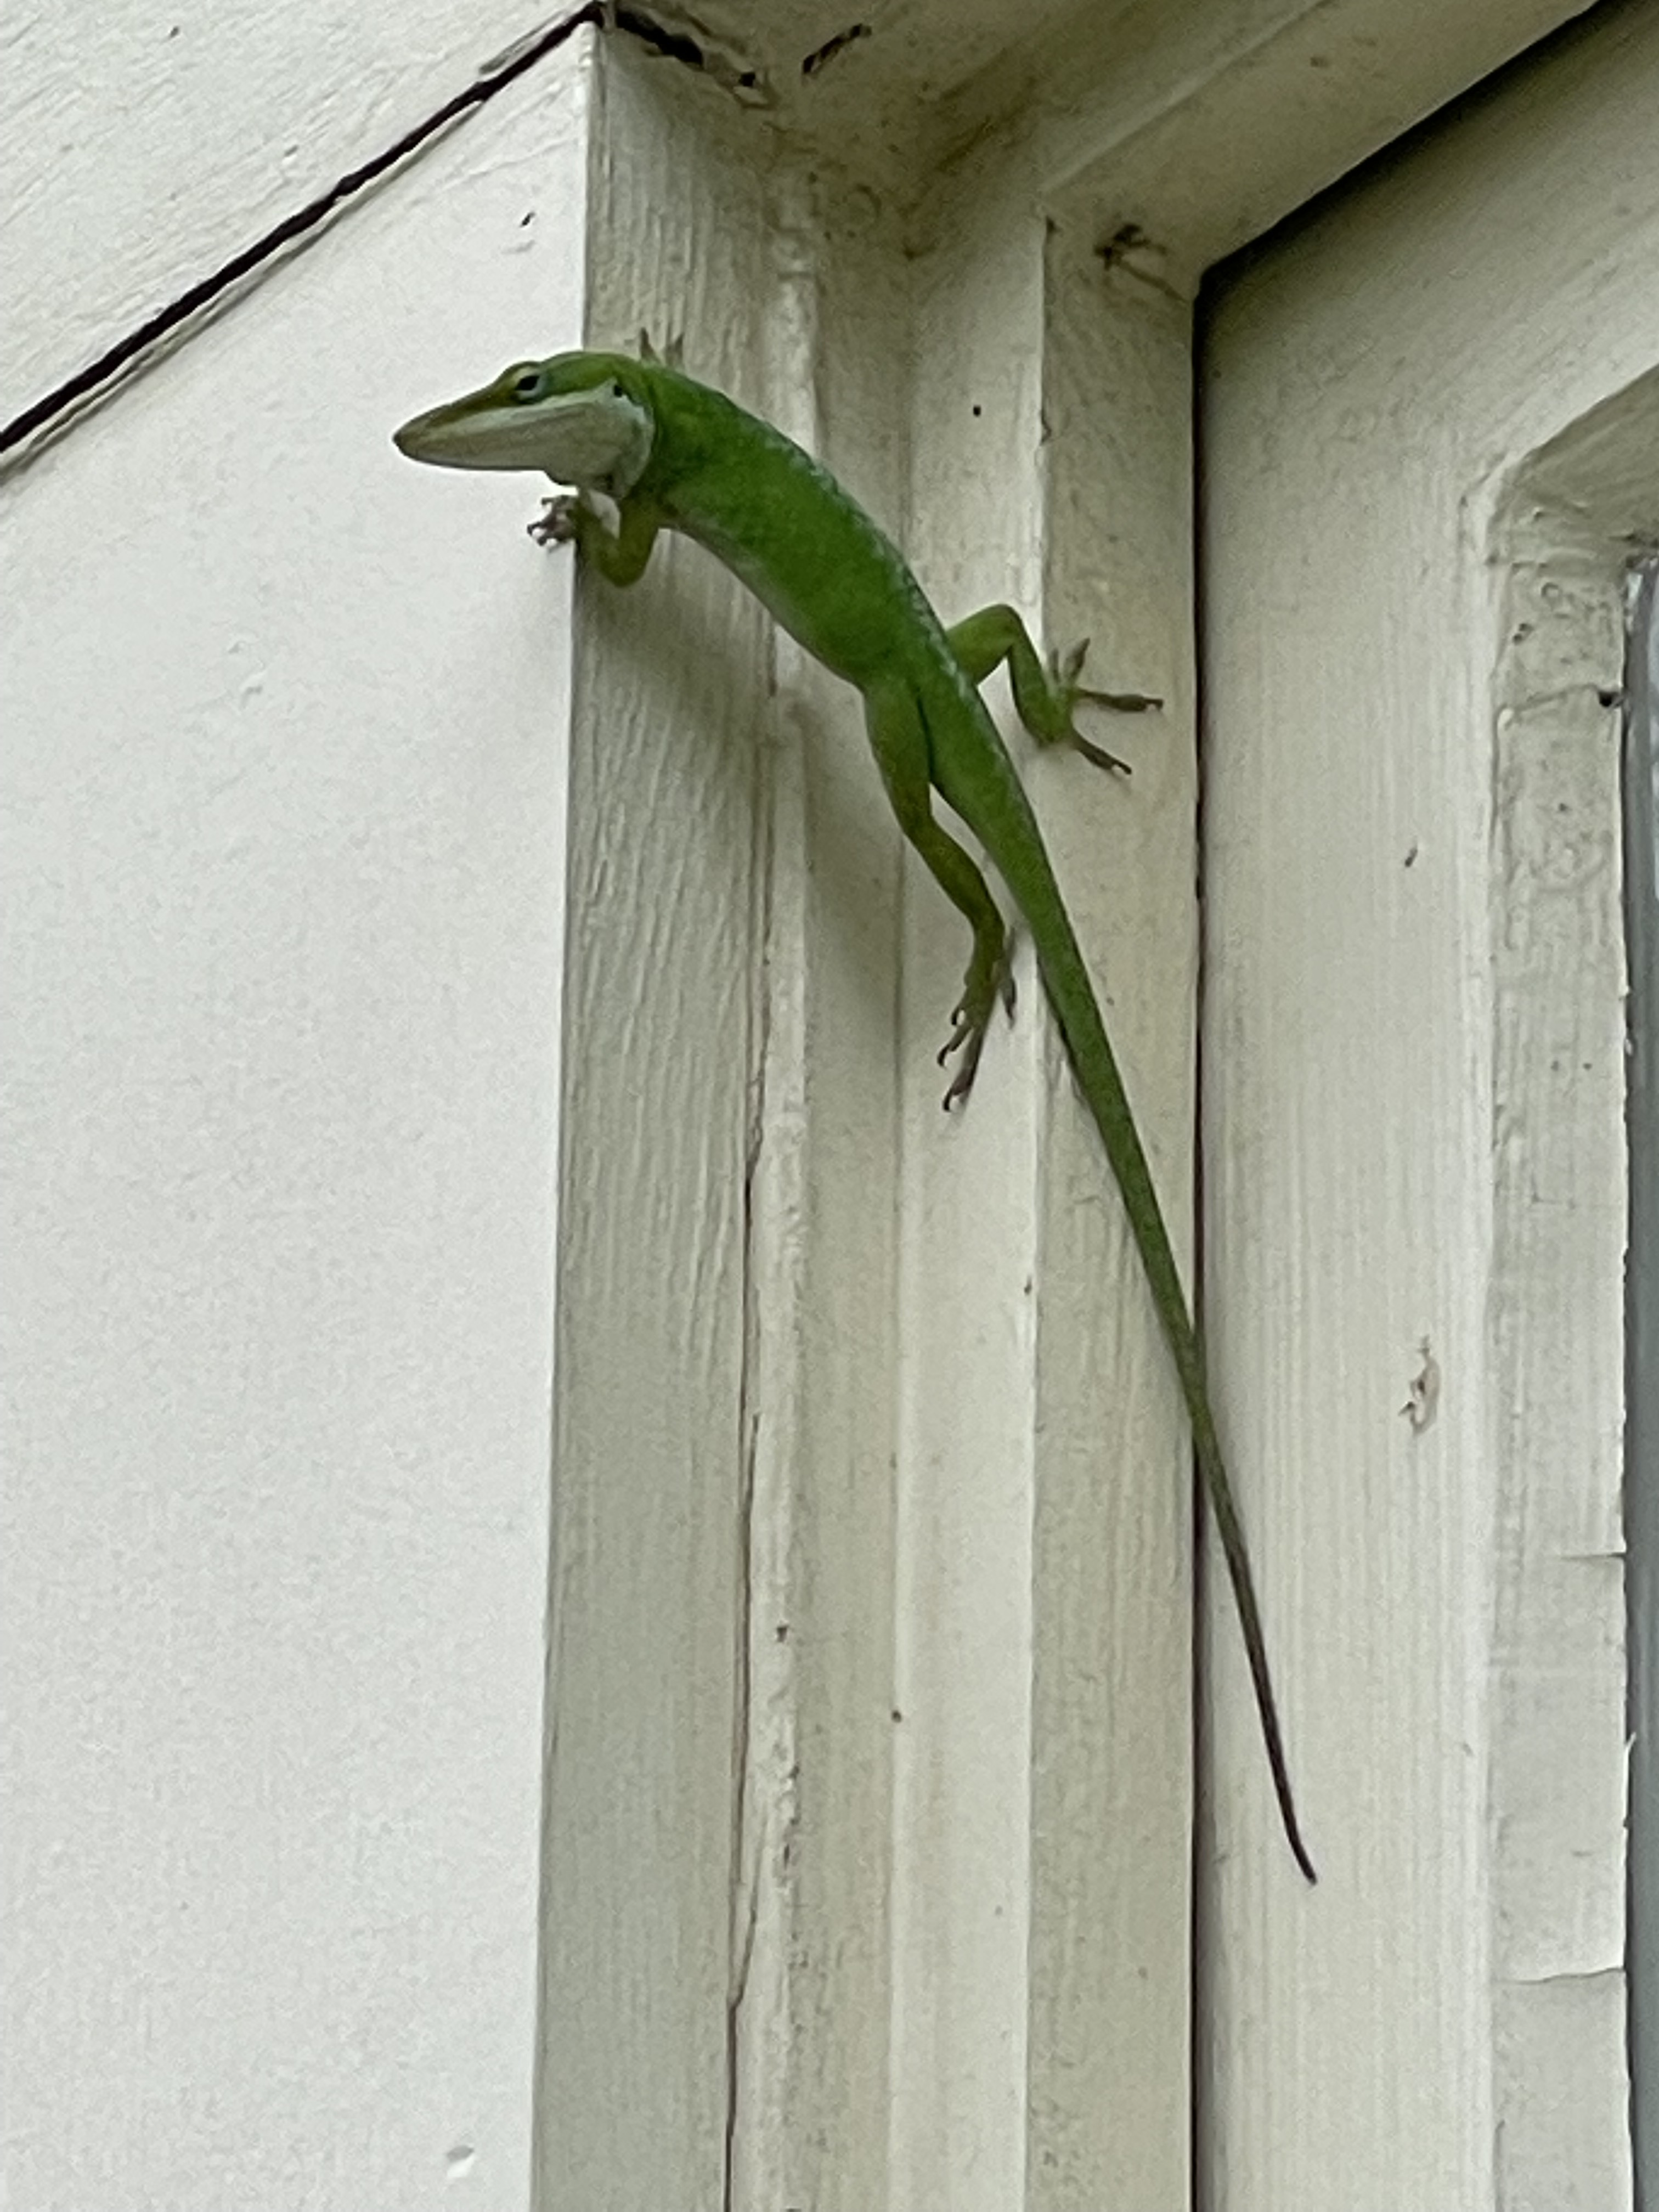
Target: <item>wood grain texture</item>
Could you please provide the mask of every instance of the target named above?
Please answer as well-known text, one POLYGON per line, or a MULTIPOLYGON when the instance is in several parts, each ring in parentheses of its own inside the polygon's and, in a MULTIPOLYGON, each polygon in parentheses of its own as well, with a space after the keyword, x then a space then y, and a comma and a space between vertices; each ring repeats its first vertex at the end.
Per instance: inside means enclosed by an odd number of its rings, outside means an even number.
MULTIPOLYGON (((1190 2191, 1190 1842, 1193 1804, 1191 1452, 1170 1358, 1101 1146, 1053 1037, 1044 1093, 1038 1229, 1033 1799, 1031 2136, 1027 2188, 1034 2207, 1182 2206, 1190 2191)), ((1045 393, 1046 629, 1056 644, 1088 636, 1096 682, 1161 696, 1163 710, 1132 721, 1091 714, 1091 726, 1133 760, 1133 779, 1106 778, 1069 754, 1035 762, 1029 777, 1109 1022, 1185 1279, 1190 1286, 1197 932, 1188 307, 1101 266, 1091 228, 1060 222, 1048 235, 1045 393)))
MULTIPOLYGON (((722 2203, 729 2163, 732 2013, 742 1988, 742 1930, 734 1923, 746 1684, 744 1606, 748 1566, 744 1272, 762 848, 757 740, 768 656, 761 616, 726 574, 684 544, 666 544, 636 591, 620 594, 591 576, 578 585, 566 990, 568 1046, 563 1098, 536 2199, 549 2212, 722 2203)), ((683 331, 690 359, 715 380, 742 384, 766 256, 757 174, 647 78, 599 58, 591 149, 586 339, 596 343, 683 331)))
POLYGON ((1631 1228, 1628 1267, 1625 1526, 1627 1605, 1630 1753, 1627 1808, 1629 1871, 1626 1953, 1629 1989, 1627 2048, 1632 2080, 1631 2126, 1639 2185, 1659 2138, 1659 2070, 1654 2064, 1656 2013, 1655 1936, 1659 1826, 1656 1814, 1655 1626, 1659 1621, 1655 1576, 1659 1559, 1659 1481, 1656 1481, 1656 1342, 1659 1340, 1659 1297, 1655 1297, 1654 1226, 1659 1220, 1659 1129, 1655 1121, 1655 1051, 1659 1043, 1659 831, 1655 804, 1659 790, 1659 620, 1655 619, 1659 570, 1650 557, 1632 592, 1626 680, 1629 698, 1624 737, 1623 835, 1630 1014, 1626 1083, 1631 1228))
MULTIPOLYGON (((896 1675, 895 1836, 894 2203, 907 2207, 945 2201, 973 2212, 1022 2201, 1026 2130, 1030 1745, 1033 1206, 1037 1168, 1034 976, 1022 963, 1020 1018, 994 1022, 970 1102, 947 1119, 938 1061, 969 950, 961 918, 907 854, 899 1021, 901 1194, 896 1675)), ((1030 604, 1040 574, 1034 472, 1040 387, 1041 292, 1036 229, 1027 208, 964 196, 947 245, 917 267, 908 555, 947 622, 1000 598, 1030 604)))
POLYGON ((1613 9, 1247 264, 1222 296, 1206 345, 1206 1261, 1212 1358, 1237 1441, 1321 1889, 1300 1893, 1254 1786, 1255 1725, 1238 1682, 1216 1666, 1206 1961, 1209 2189, 1231 2209, 1621 2205, 1631 2190, 1622 2049, 1623 1607, 1618 1561, 1624 1209, 1616 717, 1624 532, 1659 517, 1650 404, 1607 408, 1659 361, 1659 196, 1644 153, 1659 112, 1659 40, 1650 12, 1613 9))
MULTIPOLYGON (((895 1052, 901 842, 866 742, 857 697, 778 635, 762 759, 767 812, 763 1036, 754 1111, 749 1275, 749 1387, 753 1421, 742 1913, 752 1932, 738 2021, 733 2204, 761 2212, 783 2203, 854 2212, 888 2201, 894 1709, 894 1364, 898 1155, 895 1052)), ((762 400, 768 414, 817 453, 890 530, 902 525, 907 392, 902 270, 884 224, 852 219, 803 172, 775 173, 762 400), (852 326, 865 342, 842 348, 830 336, 852 326)))

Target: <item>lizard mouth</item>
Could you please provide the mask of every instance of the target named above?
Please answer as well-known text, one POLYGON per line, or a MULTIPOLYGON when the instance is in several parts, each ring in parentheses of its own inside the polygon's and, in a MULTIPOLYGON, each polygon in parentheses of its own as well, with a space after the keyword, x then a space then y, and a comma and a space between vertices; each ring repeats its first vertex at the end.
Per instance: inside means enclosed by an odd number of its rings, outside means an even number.
POLYGON ((589 390, 525 403, 504 401, 494 392, 475 394, 417 415, 393 433, 393 443, 407 458, 435 465, 477 470, 538 470, 558 483, 623 496, 638 479, 650 453, 655 425, 647 410, 620 392, 589 390))

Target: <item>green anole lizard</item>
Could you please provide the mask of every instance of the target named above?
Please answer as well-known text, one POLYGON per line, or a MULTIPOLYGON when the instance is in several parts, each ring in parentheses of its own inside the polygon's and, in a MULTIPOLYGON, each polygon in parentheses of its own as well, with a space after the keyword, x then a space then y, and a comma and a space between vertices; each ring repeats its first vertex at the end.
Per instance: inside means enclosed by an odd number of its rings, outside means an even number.
POLYGON ((552 500, 532 533, 548 544, 574 543, 582 559, 617 586, 640 578, 660 529, 678 530, 720 558, 809 653, 862 695, 868 737, 900 829, 972 928, 972 952, 941 1060, 958 1055, 945 1104, 967 1096, 998 1000, 1012 1008, 1009 932, 978 863, 934 816, 935 790, 981 843, 1022 915, 1080 1088, 1103 1141, 1176 1370, 1237 1607, 1275 1793, 1291 1849, 1307 1879, 1316 1878, 1297 1820, 1249 1560, 1206 1389, 1200 1351, 1150 1170, 1087 969, 1029 801, 977 686, 1006 661, 1018 720, 1039 744, 1070 744, 1109 769, 1123 766, 1073 726, 1079 701, 1132 710, 1154 703, 1139 696, 1088 691, 1078 683, 1084 647, 1045 666, 1021 618, 1010 606, 990 606, 947 631, 896 548, 823 467, 780 431, 647 352, 647 358, 581 350, 511 366, 489 385, 415 417, 394 434, 398 449, 416 459, 456 468, 538 471, 574 492, 552 500), (615 504, 614 529, 590 501, 595 494, 615 504))

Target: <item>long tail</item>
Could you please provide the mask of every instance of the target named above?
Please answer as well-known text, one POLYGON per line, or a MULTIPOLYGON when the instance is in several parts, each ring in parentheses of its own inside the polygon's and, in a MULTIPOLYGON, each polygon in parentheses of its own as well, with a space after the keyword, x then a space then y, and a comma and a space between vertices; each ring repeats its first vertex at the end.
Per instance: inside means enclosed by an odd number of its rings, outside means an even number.
POLYGON ((1301 1833, 1293 1798, 1249 1561, 1211 1407, 1200 1347, 1150 1169, 1083 957, 1053 878, 1048 913, 1025 915, 1037 945, 1040 967, 1076 1073, 1117 1181, 1160 1322, 1177 1370, 1203 1483, 1215 1521, 1238 1613, 1275 1796, 1289 1845, 1302 1872, 1310 1883, 1318 1879, 1301 1833))

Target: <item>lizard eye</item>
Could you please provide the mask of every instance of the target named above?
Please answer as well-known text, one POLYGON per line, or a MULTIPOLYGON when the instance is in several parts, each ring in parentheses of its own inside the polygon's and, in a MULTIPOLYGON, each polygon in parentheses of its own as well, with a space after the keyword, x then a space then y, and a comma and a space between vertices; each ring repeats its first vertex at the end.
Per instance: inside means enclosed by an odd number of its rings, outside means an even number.
POLYGON ((543 373, 538 366, 528 365, 513 374, 510 388, 514 398, 527 402, 535 400, 543 396, 543 373))

